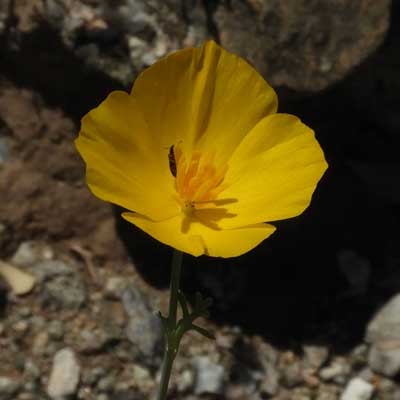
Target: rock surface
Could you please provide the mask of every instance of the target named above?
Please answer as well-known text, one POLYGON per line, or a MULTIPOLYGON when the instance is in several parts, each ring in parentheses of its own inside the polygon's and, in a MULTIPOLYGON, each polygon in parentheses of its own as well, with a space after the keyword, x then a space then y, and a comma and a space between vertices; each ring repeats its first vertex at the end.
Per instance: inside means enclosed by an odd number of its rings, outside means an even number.
POLYGON ((400 294, 398 294, 385 304, 383 306, 380 310, 378 310, 373 319, 368 323, 366 334, 366 341, 372 343, 384 340, 400 340, 400 294))
POLYGON ((282 85, 298 91, 312 91, 321 90, 339 80, 375 50, 381 44, 388 26, 390 1, 357 0, 350 3, 339 0, 329 1, 290 0, 283 2, 276 0, 247 1, 232 0, 229 8, 221 2, 214 16, 222 44, 229 49, 246 57, 275 85, 282 85))
POLYGON ((162 351, 161 347, 163 339, 162 325, 161 321, 149 304, 143 294, 138 288, 130 287, 125 290, 122 295, 122 302, 126 313, 129 317, 126 328, 126 334, 128 338, 133 344, 137 346, 142 355, 150 359, 154 360, 161 355, 162 351))
POLYGON ((389 377, 395 377, 400 371, 400 340, 396 341, 388 341, 375 342, 371 347, 368 359, 368 363, 371 369, 376 372, 389 377))
POLYGON ((369 56, 382 42, 389 25, 390 0, 354 0, 351 4, 340 0, 326 2, 322 0, 291 0, 283 2, 276 0, 233 0, 229 2, 179 2, 175 0, 162 1, 126 0, 111 8, 107 2, 99 3, 74 2, 72 6, 66 1, 45 0, 44 16, 60 34, 67 46, 71 48, 90 65, 100 69, 110 76, 130 86, 135 72, 152 63, 172 50, 185 46, 197 45, 211 36, 220 39, 222 45, 249 60, 273 85, 284 86, 297 91, 319 91, 338 81, 369 56))

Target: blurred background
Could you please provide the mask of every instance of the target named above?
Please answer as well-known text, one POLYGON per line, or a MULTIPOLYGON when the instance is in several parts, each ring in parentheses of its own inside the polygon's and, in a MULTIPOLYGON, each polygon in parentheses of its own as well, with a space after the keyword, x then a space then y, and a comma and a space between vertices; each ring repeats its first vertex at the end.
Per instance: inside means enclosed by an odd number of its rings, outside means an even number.
POLYGON ((216 333, 215 342, 190 334, 184 339, 171 384, 171 399, 378 400, 400 400, 400 73, 400 2, 392 0, 0 0, 0 359, 0 399, 37 400, 45 399, 130 400, 151 398, 156 388, 162 353, 162 330, 154 311, 167 309, 170 250, 120 219, 120 210, 93 197, 84 183, 84 166, 73 145, 82 117, 115 89, 129 90, 138 73, 164 55, 183 47, 197 46, 209 37, 248 60, 277 89, 281 111, 295 114, 314 129, 330 165, 307 211, 300 217, 277 223, 278 232, 251 252, 236 259, 184 258, 183 287, 189 298, 198 290, 214 299, 210 319, 199 322, 216 333))

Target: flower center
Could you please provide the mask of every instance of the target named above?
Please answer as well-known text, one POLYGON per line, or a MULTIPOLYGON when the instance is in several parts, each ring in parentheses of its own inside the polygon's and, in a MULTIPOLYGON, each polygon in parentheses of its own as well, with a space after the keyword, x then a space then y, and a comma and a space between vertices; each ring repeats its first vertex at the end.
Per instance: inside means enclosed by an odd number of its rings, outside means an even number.
POLYGON ((175 184, 183 212, 188 216, 192 214, 195 209, 207 208, 216 200, 217 196, 224 188, 222 184, 228 167, 226 163, 218 167, 215 164, 215 153, 202 153, 195 150, 187 160, 179 145, 175 145, 171 148, 173 153, 173 159, 170 155, 170 166, 171 171, 176 178, 175 184))

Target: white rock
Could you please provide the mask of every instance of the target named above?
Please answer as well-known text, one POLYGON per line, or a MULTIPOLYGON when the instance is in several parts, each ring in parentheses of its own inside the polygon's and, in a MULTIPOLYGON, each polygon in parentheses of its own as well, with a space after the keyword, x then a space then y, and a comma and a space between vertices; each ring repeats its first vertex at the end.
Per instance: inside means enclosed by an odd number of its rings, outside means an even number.
POLYGON ((216 364, 209 360, 209 358, 205 356, 200 356, 193 359, 193 364, 195 371, 195 383, 194 390, 195 394, 221 394, 223 390, 224 376, 224 366, 216 364))
POLYGON ((56 353, 53 360, 53 365, 49 380, 47 391, 48 395, 53 399, 58 399, 75 394, 78 387, 80 376, 80 366, 72 349, 64 348, 56 353))
POLYGON ((349 366, 345 364, 337 362, 333 362, 332 364, 328 366, 321 369, 319 373, 320 378, 325 381, 329 381, 344 377, 349 373, 349 366))
POLYGON ((396 341, 390 341, 378 342, 372 345, 369 353, 368 360, 368 365, 373 371, 388 377, 395 377, 400 371, 400 340, 396 341))
POLYGON ((341 396, 339 400, 368 400, 372 397, 374 390, 374 386, 360 378, 356 377, 351 380, 350 381, 341 396))
POLYGON ((15 295, 23 295, 29 293, 33 288, 35 284, 36 280, 33 276, 27 273, 22 271, 10 264, 0 261, 0 275, 4 278, 11 288, 15 295))

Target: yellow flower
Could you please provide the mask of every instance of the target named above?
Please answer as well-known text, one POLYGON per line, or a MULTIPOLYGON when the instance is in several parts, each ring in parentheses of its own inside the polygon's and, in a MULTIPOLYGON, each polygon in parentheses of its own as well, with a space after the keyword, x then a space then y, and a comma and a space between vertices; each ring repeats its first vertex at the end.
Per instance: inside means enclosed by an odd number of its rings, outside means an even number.
POLYGON ((91 190, 97 197, 132 211, 121 214, 124 218, 158 240, 179 250, 197 256, 204 254, 221 257, 238 256, 252 249, 275 231, 275 226, 264 222, 279 220, 299 215, 309 205, 313 191, 327 167, 323 153, 311 129, 294 116, 277 112, 277 97, 274 91, 260 75, 243 59, 224 50, 211 40, 201 47, 181 50, 157 62, 139 75, 130 94, 120 91, 112 92, 100 105, 83 117, 81 129, 76 145, 87 165, 87 182, 91 190))

